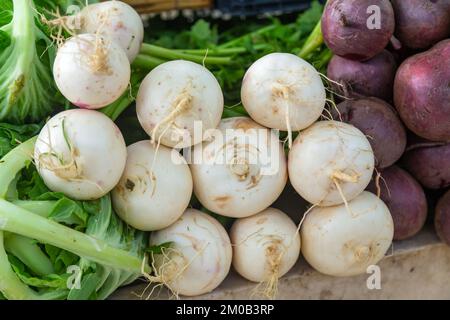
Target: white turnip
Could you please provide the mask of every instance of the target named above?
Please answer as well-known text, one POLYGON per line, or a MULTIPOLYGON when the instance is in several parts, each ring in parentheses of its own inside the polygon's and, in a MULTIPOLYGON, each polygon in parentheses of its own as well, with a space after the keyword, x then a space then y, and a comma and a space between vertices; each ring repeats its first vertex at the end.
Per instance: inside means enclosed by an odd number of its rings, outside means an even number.
POLYGON ((76 109, 62 112, 50 119, 41 131, 36 142, 34 154, 34 160, 38 171, 45 183, 52 191, 61 192, 73 199, 84 200, 98 199, 113 189, 118 182, 125 167, 127 152, 123 137, 119 129, 108 117, 97 111, 76 109))
POLYGON ((54 63, 53 72, 55 81, 59 89, 66 99, 75 105, 81 108, 92 109, 99 109, 117 100, 126 90, 130 81, 130 65, 127 56, 121 47, 114 42, 93 34, 82 34, 68 39, 58 51, 54 63))
POLYGON ((145 231, 150 231, 162 229, 172 224, 181 216, 188 206, 192 193, 193 186, 191 174, 188 165, 180 154, 160 145, 158 152, 150 141, 140 141, 128 147, 128 157, 124 172, 120 181, 113 191, 112 196, 114 207, 118 215, 127 223, 137 229, 145 231))
POLYGON ((322 273, 334 276, 352 276, 366 273, 369 266, 377 264, 384 256, 389 248, 393 239, 394 227, 391 215, 386 205, 378 197, 368 192, 363 192, 360 196, 349 202, 347 207, 343 205, 328 207, 317 207, 312 209, 303 222, 301 230, 302 254, 311 266, 322 273))
POLYGON ((203 133, 201 129, 199 134, 194 134, 194 124, 200 124, 204 130, 216 128, 220 121, 223 110, 224 100, 221 88, 217 80, 211 72, 201 65, 189 61, 178 60, 165 63, 152 70, 141 84, 137 98, 137 110, 138 118, 143 128, 151 137, 153 141, 157 141, 166 146, 182 148, 197 144, 203 140, 203 133))
POLYGON ((193 152, 193 159, 191 167, 194 183, 194 191, 198 199, 205 207, 211 211, 224 216, 239 218, 251 216, 267 208, 276 200, 283 190, 287 181, 287 166, 284 151, 282 145, 275 134, 246 117, 236 117, 222 120, 218 133, 212 140, 195 146, 193 152))
POLYGON ((264 211, 251 217, 239 219, 234 222, 230 232, 230 237, 233 244, 233 266, 238 273, 247 279, 254 282, 258 282, 264 285, 263 293, 272 298, 276 293, 278 279, 288 272, 295 264, 300 254, 300 237, 295 224, 288 216, 278 209, 269 208, 264 211))
POLYGON ((98 34, 106 39, 110 39, 116 42, 126 53, 131 63, 139 53, 144 37, 144 28, 142 20, 137 12, 129 5, 121 1, 106 1, 100 3, 92 4, 85 7, 81 12, 81 33, 87 33, 98 34))
POLYGON ((155 281, 164 283, 176 295, 195 296, 211 292, 225 279, 230 269, 232 257, 232 249, 229 237, 221 224, 210 216, 198 210, 188 209, 177 222, 165 229, 152 233, 149 245, 153 246, 170 243, 170 248, 162 249, 162 253, 154 256, 155 281))
POLYGON ((335 121, 322 121, 315 124, 299 134, 289 154, 288 166, 290 181, 298 193, 306 200, 315 205, 326 206, 332 206, 349 201, 356 197, 366 188, 370 181, 374 170, 374 155, 369 142, 362 132, 352 125, 335 121))
POLYGON ((326 92, 320 76, 313 66, 304 60, 294 55, 286 53, 274 53, 265 56, 255 62, 248 70, 243 80, 241 92, 241 100, 246 110, 255 121, 269 128, 277 129, 290 132, 305 129, 316 121, 322 113, 326 102, 326 92))

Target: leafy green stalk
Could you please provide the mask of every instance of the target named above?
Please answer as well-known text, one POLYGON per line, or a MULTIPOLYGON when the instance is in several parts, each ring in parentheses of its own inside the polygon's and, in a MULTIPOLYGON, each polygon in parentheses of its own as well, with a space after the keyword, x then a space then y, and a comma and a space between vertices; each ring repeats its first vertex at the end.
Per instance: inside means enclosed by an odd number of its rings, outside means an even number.
POLYGON ((47 219, 23 209, 5 200, 0 199, 0 229, 38 240, 40 242, 53 245, 98 263, 121 269, 130 270, 137 273, 141 272, 142 263, 142 259, 128 253, 128 252, 109 246, 104 240, 100 240, 47 219))
POLYGON ((12 269, 7 256, 4 246, 3 232, 0 231, 0 290, 4 296, 8 299, 17 300, 31 300, 38 299, 38 295, 18 278, 12 269))
POLYGON ((319 21, 312 32, 307 39, 302 48, 299 54, 298 53, 299 57, 306 59, 307 58, 315 51, 324 44, 323 35, 321 29, 321 23, 320 19, 319 21))
POLYGON ((51 42, 36 24, 36 11, 32 0, 13 0, 13 14, 11 22, 4 26, 0 27, 1 34, 9 36, 10 40, 8 46, 0 49, 0 119, 15 123, 22 123, 26 121, 36 122, 41 120, 51 112, 54 103, 57 90, 52 75, 50 65, 51 61, 48 52, 44 52, 51 42))
POLYGON ((50 260, 42 251, 34 240, 29 238, 14 234, 5 234, 5 239, 4 244, 7 252, 13 252, 16 257, 20 260, 27 266, 35 273, 40 276, 44 276, 46 275, 56 273, 50 260))
POLYGON ((165 59, 169 60, 182 59, 187 60, 198 63, 203 63, 207 65, 226 65, 232 63, 232 59, 229 57, 211 57, 207 56, 201 57, 202 56, 188 54, 181 52, 164 48, 149 44, 145 43, 142 46, 140 53, 143 55, 147 55, 165 59))

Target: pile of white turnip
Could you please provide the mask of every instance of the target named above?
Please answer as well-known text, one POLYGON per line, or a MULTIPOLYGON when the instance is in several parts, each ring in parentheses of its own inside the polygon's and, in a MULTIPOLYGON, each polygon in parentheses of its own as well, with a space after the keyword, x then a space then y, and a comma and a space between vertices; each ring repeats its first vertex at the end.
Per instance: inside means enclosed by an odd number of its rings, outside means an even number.
MULTIPOLYGON (((39 135, 35 149, 35 163, 44 181, 51 190, 61 192, 74 199, 85 200, 96 199, 111 191, 115 211, 129 225, 140 230, 151 232, 151 247, 163 246, 156 252, 151 252, 148 256, 153 272, 144 276, 150 281, 166 285, 174 295, 194 296, 212 291, 224 280, 231 266, 244 277, 259 284, 255 292, 271 298, 276 295, 278 280, 297 263, 302 242, 304 256, 316 269, 329 274, 342 275, 359 274, 382 258, 392 239, 392 221, 385 205, 376 197, 363 192, 371 178, 374 166, 374 156, 368 139, 354 126, 335 121, 318 121, 326 104, 325 88, 317 71, 305 61, 291 54, 276 53, 256 61, 245 76, 242 91, 245 108, 252 109, 260 118, 236 117, 221 120, 223 109, 223 95, 217 80, 205 67, 191 62, 178 60, 164 63, 150 72, 140 86, 136 102, 138 119, 151 138, 126 147, 121 132, 109 118, 96 110, 76 109, 62 112, 51 119, 39 135), (313 205, 300 229, 284 212, 270 207, 285 189, 289 173, 294 188, 313 205), (296 131, 302 130, 291 146, 288 160, 277 132, 262 125, 289 131, 288 142, 296 131), (235 219, 230 234, 209 212, 235 219), (193 192, 204 210, 188 209, 193 192), (329 223, 327 237, 310 229, 329 223), (346 259, 338 265, 332 262, 345 247, 346 259), (313 248, 322 245, 327 246, 329 251, 313 248), (313 222, 320 219, 327 212, 326 221, 313 222), (327 242, 332 240, 334 247, 328 247, 327 242)), ((304 209, 298 207, 298 217, 302 216, 304 209)))
MULTIPOLYGON (((224 104, 222 89, 214 76, 205 66, 184 60, 166 62, 153 69, 142 82, 136 100, 137 118, 150 139, 126 146, 122 134, 111 119, 95 110, 115 101, 127 89, 130 79, 130 63, 136 56, 143 38, 142 22, 132 8, 118 1, 108 1, 86 7, 82 12, 82 32, 69 39, 59 48, 54 68, 54 76, 62 95, 79 108, 62 112, 50 119, 37 138, 34 159, 38 170, 48 188, 79 200, 97 199, 111 192, 115 212, 128 224, 139 230, 151 232, 149 260, 153 273, 143 275, 151 282, 166 285, 174 295, 194 296, 207 293, 218 287, 228 274, 231 266, 243 277, 258 284, 254 291, 270 298, 276 296, 278 280, 293 268, 301 253, 312 267, 325 274, 336 276, 352 276, 362 274, 384 257, 394 238, 400 239, 412 236, 419 231, 425 220, 427 207, 423 189, 406 171, 394 166, 406 149, 406 132, 395 110, 384 100, 391 97, 395 64, 390 53, 383 51, 392 35, 394 24, 388 19, 384 29, 375 34, 375 46, 364 46, 356 41, 368 41, 361 32, 353 45, 329 40, 332 34, 341 34, 350 22, 359 23, 361 19, 345 5, 345 1, 329 1, 322 21, 325 40, 331 49, 344 57, 336 56, 330 64, 328 76, 332 78, 331 89, 347 97, 337 106, 327 97, 325 81, 312 65, 295 55, 286 53, 269 54, 254 62, 243 78, 241 96, 242 104, 250 116, 222 119, 224 104), (310 204, 308 208, 298 206, 292 218, 272 206, 286 188, 288 180, 297 193, 310 204), (343 83, 343 79, 362 70, 374 70, 372 78, 381 80, 379 86, 343 83), (403 229, 399 222, 409 194, 415 198, 414 204, 409 206, 416 219, 403 229), (214 215, 235 219, 229 231, 214 215), (335 23, 333 10, 352 13, 335 23), (286 141, 280 141, 278 131, 287 131, 286 141), (196 201, 202 204, 195 209, 190 205, 196 201)), ((444 41, 426 53, 410 58, 400 68, 395 81, 394 95, 398 111, 409 128, 429 139, 449 140, 448 95, 450 44, 444 41), (439 87, 439 80, 433 83, 444 103, 429 95, 421 96, 409 82, 416 68, 423 67, 435 56, 442 65, 436 77, 442 80, 447 76, 446 87, 439 87), (426 97, 433 100, 427 106, 442 119, 406 109, 407 102, 417 109, 426 97), (423 126, 426 121, 435 121, 435 125, 423 126)), ((440 160, 449 159, 448 143, 418 144, 409 150, 404 162, 422 183, 434 185, 434 171, 424 169, 414 161, 435 150, 437 171, 440 160)), ((449 240, 448 195, 438 206, 439 231, 449 240)), ((379 4, 388 17, 393 14, 390 2, 379 0, 379 4)))

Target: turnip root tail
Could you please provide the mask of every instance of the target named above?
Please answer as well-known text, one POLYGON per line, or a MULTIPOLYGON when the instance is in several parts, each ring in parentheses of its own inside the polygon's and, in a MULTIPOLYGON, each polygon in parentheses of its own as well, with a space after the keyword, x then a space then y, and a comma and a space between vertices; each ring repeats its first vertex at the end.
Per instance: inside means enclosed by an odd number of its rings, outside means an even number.
POLYGON ((187 261, 182 252, 182 251, 175 248, 161 248, 161 254, 155 255, 151 254, 152 261, 151 265, 154 275, 150 275, 144 271, 145 261, 143 262, 142 273, 145 279, 146 279, 150 282, 142 295, 143 296, 148 287, 154 285, 151 291, 147 296, 146 300, 153 298, 155 290, 164 286, 166 286, 170 293, 172 298, 179 299, 179 293, 171 284, 176 281, 198 256, 200 256, 206 248, 208 244, 207 244, 195 254, 190 261, 187 261))
POLYGON ((359 180, 360 174, 356 173, 355 173, 351 175, 338 170, 337 170, 333 172, 332 177, 334 179, 336 179, 345 182, 353 183, 357 183, 359 180))
POLYGON ((293 139, 292 136, 292 130, 290 120, 290 113, 289 92, 289 88, 286 86, 282 85, 278 83, 275 83, 274 86, 273 91, 275 95, 280 97, 284 100, 286 107, 285 114, 285 118, 288 135, 288 142, 289 150, 292 146, 293 139))
POLYGON ((76 32, 74 26, 76 26, 76 19, 80 19, 80 23, 82 23, 82 16, 63 16, 60 12, 58 7, 55 12, 47 11, 53 18, 49 20, 44 14, 38 12, 40 19, 43 24, 48 26, 52 29, 51 38, 56 44, 58 48, 62 46, 65 41, 65 37, 62 32, 67 32, 70 36, 75 36, 76 32))
MULTIPOLYGON (((192 107, 193 97, 189 93, 185 92, 179 96, 175 102, 175 107, 168 116, 167 116, 161 121, 156 125, 152 131, 151 137, 154 144, 157 139, 158 133, 161 126, 165 126, 170 127, 175 119, 180 115, 187 111, 192 107)), ((158 141, 163 135, 163 133, 159 135, 158 141)))
POLYGON ((359 181, 360 175, 357 173, 350 175, 338 170, 335 170, 332 175, 332 179, 343 201, 348 212, 352 215, 354 215, 353 214, 348 204, 348 202, 340 185, 339 181, 341 181, 349 183, 356 183, 359 181))
POLYGON ((273 243, 266 248, 267 264, 267 268, 268 272, 267 277, 264 281, 260 282, 257 287, 253 290, 252 295, 258 296, 259 295, 269 299, 275 299, 278 293, 278 284, 280 276, 280 268, 283 256, 287 248, 280 248, 282 245, 281 241, 274 240, 273 243))

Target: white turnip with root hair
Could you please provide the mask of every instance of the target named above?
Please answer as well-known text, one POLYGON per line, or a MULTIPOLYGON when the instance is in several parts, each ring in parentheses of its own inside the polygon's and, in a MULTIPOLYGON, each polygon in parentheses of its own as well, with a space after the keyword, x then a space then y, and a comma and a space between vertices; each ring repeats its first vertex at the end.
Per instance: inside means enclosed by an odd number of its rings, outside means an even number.
POLYGON ((289 154, 288 166, 290 181, 298 193, 306 200, 315 205, 324 206, 332 206, 347 202, 358 196, 369 184, 374 170, 374 155, 370 143, 363 133, 354 126, 336 121, 320 121, 299 134, 289 154))
POLYGON ((278 279, 287 273, 295 264, 300 254, 300 247, 301 243, 299 233, 295 224, 288 216, 278 209, 269 208, 264 211, 256 215, 246 218, 239 219, 234 222, 230 232, 230 237, 233 244, 233 265, 236 271, 245 278, 251 281, 261 283, 257 288, 256 293, 260 293, 269 298, 275 298, 277 291, 278 279))
POLYGON ((153 142, 157 142, 169 147, 185 148, 203 141, 203 132, 194 134, 194 126, 196 122, 202 125, 203 130, 213 129, 218 126, 223 112, 224 100, 221 88, 217 80, 211 72, 201 65, 192 62, 181 60, 166 62, 152 70, 143 81, 140 87, 136 101, 138 118, 143 128, 150 136, 153 142))
POLYGON ((228 217, 241 218, 256 214, 267 208, 279 197, 287 182, 287 165, 284 150, 276 134, 268 129, 263 127, 246 117, 236 117, 222 120, 217 135, 210 141, 194 146, 191 167, 194 183, 194 192, 201 204, 212 212, 228 217))
POLYGON ((344 204, 331 207, 314 207, 306 217, 301 228, 302 254, 311 266, 322 273, 333 276, 353 276, 366 273, 369 266, 377 264, 385 255, 392 242, 394 231, 394 224, 390 213, 383 201, 373 194, 364 191, 361 195, 349 202, 347 208, 344 204))
POLYGON ((326 91, 319 74, 315 68, 304 60, 292 54, 284 53, 274 53, 265 56, 255 62, 248 70, 244 77, 241 92, 241 100, 249 115, 257 122, 269 128, 288 131, 291 146, 292 132, 305 129, 318 120, 324 109, 326 101, 326 91))
POLYGON ((124 172, 120 181, 113 191, 112 196, 114 207, 118 215, 128 224, 139 230, 148 231, 160 230, 167 227, 179 219, 188 206, 191 198, 193 187, 192 177, 188 166, 184 158, 178 153, 164 146, 160 146, 158 151, 150 141, 141 141, 127 147, 128 157, 124 172))
POLYGON ((80 33, 87 33, 100 34, 103 38, 113 40, 125 51, 130 63, 134 60, 139 53, 144 37, 144 28, 142 20, 137 12, 129 5, 121 1, 107 1, 99 3, 92 4, 85 7, 81 12, 81 28, 80 33))
POLYGON ((106 106, 117 100, 125 91, 128 87, 130 81, 131 69, 127 56, 121 47, 112 41, 104 39, 97 35, 93 34, 82 34, 68 39, 59 49, 55 58, 53 70, 54 78, 58 88, 66 99, 78 107, 88 109, 98 109, 106 106))
POLYGON ((227 275, 230 269, 232 257, 232 249, 229 237, 224 228, 218 221, 203 212, 193 209, 188 209, 177 222, 165 229, 152 233, 150 240, 150 245, 155 246, 163 244, 170 244, 170 247, 161 249, 162 253, 153 255, 154 260, 153 265, 155 276, 147 276, 149 280, 165 284, 174 295, 196 296, 210 292, 220 285, 227 275))
POLYGON ((75 109, 62 112, 50 119, 41 131, 37 139, 34 152, 34 160, 37 169, 46 184, 52 191, 61 192, 71 198, 79 200, 91 200, 100 198, 113 189, 118 182, 125 167, 127 154, 125 142, 119 129, 110 119, 98 111, 75 109))

